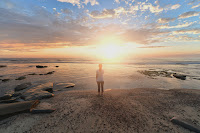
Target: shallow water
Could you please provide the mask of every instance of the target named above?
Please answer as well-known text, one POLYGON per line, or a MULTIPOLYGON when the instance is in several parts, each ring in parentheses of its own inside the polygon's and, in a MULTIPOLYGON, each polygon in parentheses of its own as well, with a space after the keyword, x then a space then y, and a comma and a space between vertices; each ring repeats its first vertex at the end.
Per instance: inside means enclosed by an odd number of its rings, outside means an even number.
MULTIPOLYGON (((148 60, 143 62, 141 61, 127 62, 123 63, 103 64, 103 68, 105 72, 104 76, 105 84, 105 89, 120 89, 143 88, 148 88, 171 89, 183 88, 192 89, 200 89, 199 84, 200 86, 200 73, 199 69, 200 67, 200 63, 197 61, 190 62, 186 61, 174 61, 169 62, 161 60, 157 60, 157 62, 148 60), (138 72, 138 70, 162 70, 170 72, 174 72, 187 75, 186 80, 182 80, 174 78, 164 77, 159 76, 151 78, 138 72)), ((0 79, 4 79, 8 78, 11 80, 7 82, 0 81, 0 95, 4 94, 6 91, 14 89, 16 85, 27 82, 31 82, 34 84, 49 82, 59 83, 62 82, 71 82, 77 85, 72 89, 83 90, 92 89, 96 89, 96 84, 95 79, 96 73, 95 73, 98 67, 98 61, 75 59, 77 60, 71 59, 0 59, 0 65, 8 65, 4 68, 0 68, 0 79), (51 71, 55 71, 55 73, 51 75, 27 75, 31 73, 43 74, 51 71), (45 65, 49 68, 36 68, 35 65, 45 65), (26 79, 22 80, 14 80, 17 78, 26 75, 26 79), (57 68, 54 66, 60 66, 57 68)))

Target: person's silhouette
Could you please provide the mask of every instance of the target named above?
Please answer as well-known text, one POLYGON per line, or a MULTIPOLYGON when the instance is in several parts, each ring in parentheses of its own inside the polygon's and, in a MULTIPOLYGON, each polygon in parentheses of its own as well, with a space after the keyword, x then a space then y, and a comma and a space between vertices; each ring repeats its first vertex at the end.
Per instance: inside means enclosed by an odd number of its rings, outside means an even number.
POLYGON ((103 91, 104 87, 104 81, 103 77, 104 71, 102 68, 102 64, 99 64, 99 68, 96 72, 96 80, 98 87, 98 93, 100 93, 100 87, 101 89, 102 94, 104 90, 103 91))

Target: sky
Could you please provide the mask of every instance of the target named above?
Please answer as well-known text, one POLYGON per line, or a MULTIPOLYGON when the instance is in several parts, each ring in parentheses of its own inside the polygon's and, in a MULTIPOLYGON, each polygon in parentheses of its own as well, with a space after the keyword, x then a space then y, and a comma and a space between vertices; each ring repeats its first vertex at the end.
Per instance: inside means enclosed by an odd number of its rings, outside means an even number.
POLYGON ((0 58, 80 58, 103 57, 105 58, 121 56, 128 58, 137 57, 196 57, 196 56, 200 57, 200 0, 0 0, 0 58))

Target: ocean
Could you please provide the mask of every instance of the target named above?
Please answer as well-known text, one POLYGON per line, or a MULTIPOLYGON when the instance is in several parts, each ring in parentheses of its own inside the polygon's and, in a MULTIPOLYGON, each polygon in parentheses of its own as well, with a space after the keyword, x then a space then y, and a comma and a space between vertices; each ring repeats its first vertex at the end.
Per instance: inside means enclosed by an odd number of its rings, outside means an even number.
POLYGON ((55 84, 60 83, 74 83, 77 85, 72 89, 77 90, 97 90, 96 80, 95 82, 96 71, 98 68, 98 63, 103 63, 105 87, 105 89, 124 89, 141 88, 145 88, 172 89, 180 89, 184 88, 189 89, 200 89, 200 59, 183 59, 176 58, 158 59, 133 59, 121 61, 111 62, 107 61, 93 60, 77 58, 76 59, 72 58, 59 59, 45 58, 40 59, 38 58, 0 58, 0 65, 7 65, 7 67, 0 67, 0 95, 2 95, 8 91, 12 90, 19 84, 27 82, 31 82, 36 85, 41 83, 52 82, 55 84), (186 75, 186 79, 182 80, 174 77, 172 73, 176 73, 186 75), (42 65, 49 66, 46 68, 36 68, 36 65, 42 65), (25 76, 27 79, 19 80, 14 80, 21 76, 25 76), (55 71, 55 73, 47 75, 41 75, 53 71, 55 71), (3 79, 11 79, 6 82, 1 81, 3 79), (28 75, 33 73, 37 75, 28 75), (168 75, 166 76, 166 72, 168 75))

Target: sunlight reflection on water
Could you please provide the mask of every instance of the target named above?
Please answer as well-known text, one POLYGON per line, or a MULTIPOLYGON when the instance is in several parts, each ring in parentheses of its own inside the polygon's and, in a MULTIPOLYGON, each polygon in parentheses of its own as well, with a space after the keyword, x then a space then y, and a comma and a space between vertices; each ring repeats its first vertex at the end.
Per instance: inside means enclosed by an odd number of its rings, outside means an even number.
MULTIPOLYGON (((199 78, 200 73, 198 69, 200 66, 199 64, 190 64, 186 65, 174 64, 148 64, 144 65, 138 64, 103 64, 103 68, 105 72, 104 76, 105 84, 105 89, 120 89, 143 88, 162 88, 167 89, 182 88, 195 89, 199 89, 200 80, 193 79, 193 77, 199 78), (177 72, 188 75, 186 80, 180 80, 175 78, 161 77, 150 78, 137 72, 139 70, 165 70, 171 72, 177 72)), ((8 78, 12 80, 4 83, 0 81, 0 89, 1 87, 0 93, 4 93, 5 91, 14 89, 16 85, 26 82, 31 82, 35 84, 49 82, 59 83, 62 82, 71 82, 77 84, 73 89, 78 90, 97 89, 97 87, 95 79, 96 73, 95 73, 98 68, 98 64, 84 63, 10 63, 0 63, 0 65, 5 64, 9 66, 5 68, 0 68, 1 72, 0 79, 8 78), (27 75, 31 73, 43 74, 50 71, 55 71, 55 73, 51 75, 27 75), (26 75, 26 79, 19 81, 15 80, 17 77, 26 75), (37 65, 46 65, 49 67, 40 69, 35 67, 37 65), (54 66, 59 66, 58 68, 54 66)))

